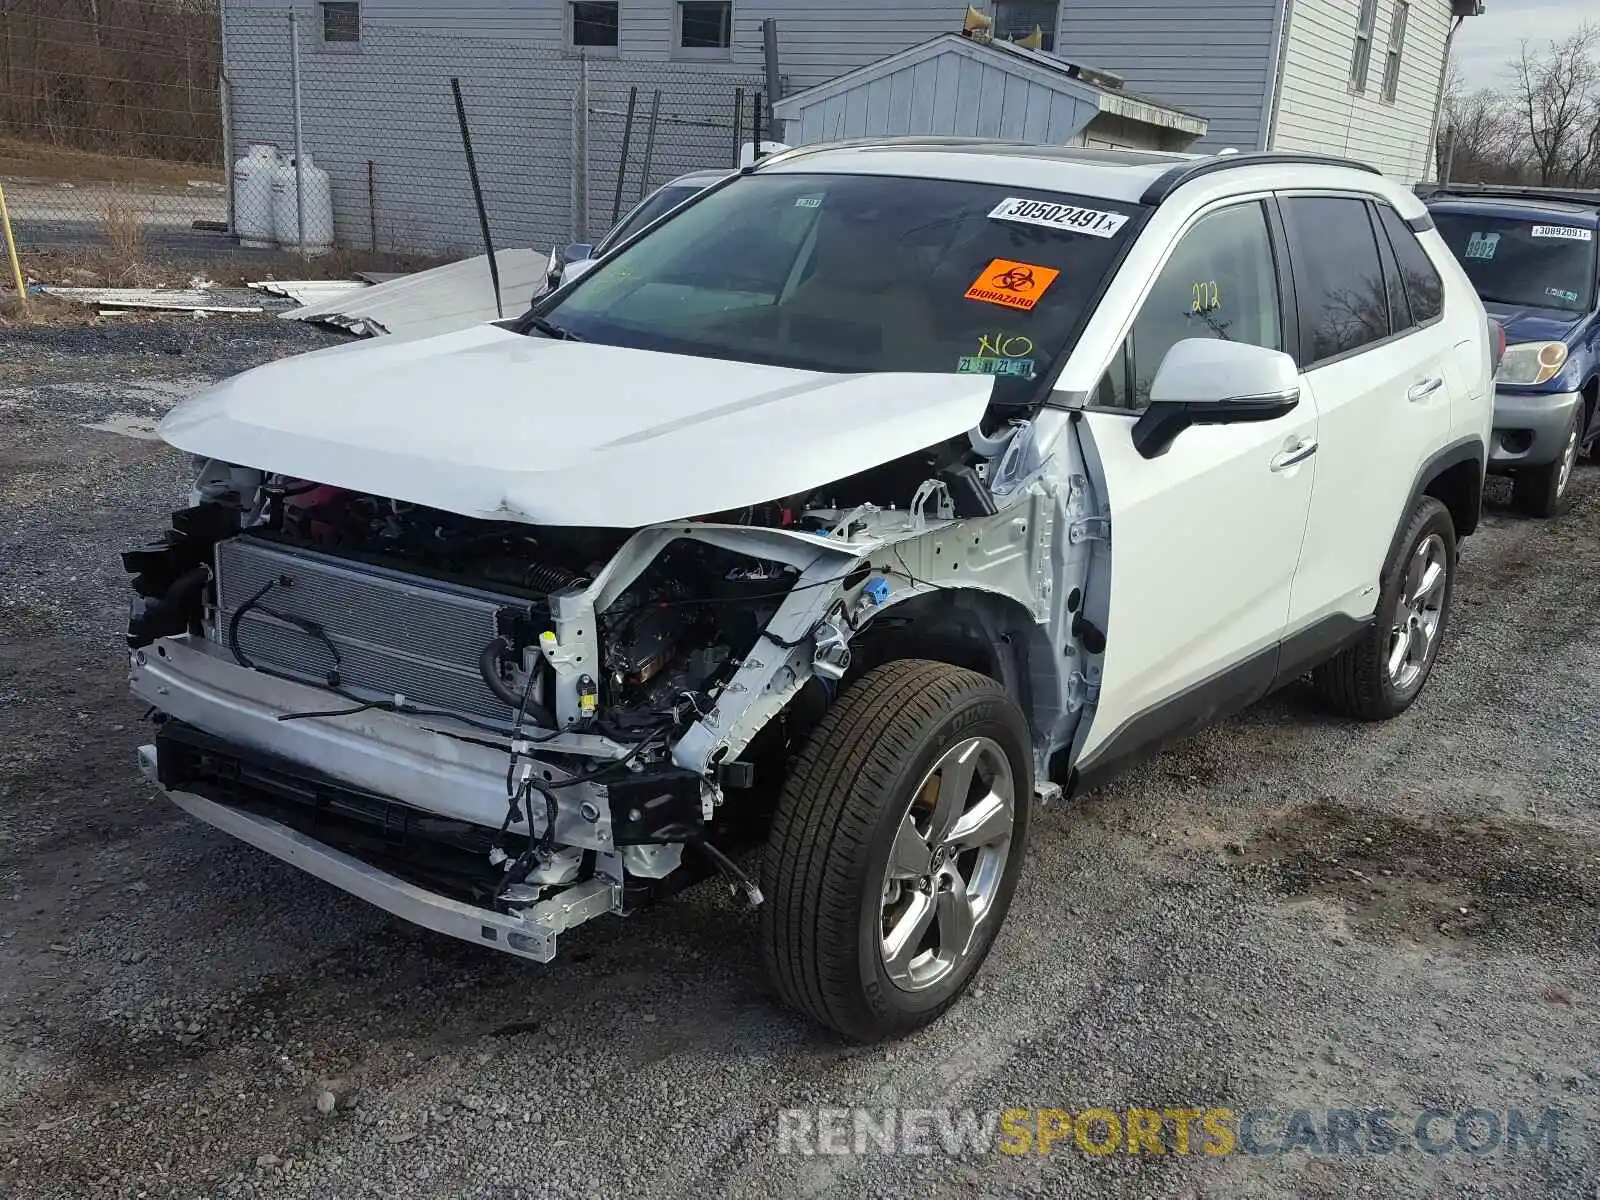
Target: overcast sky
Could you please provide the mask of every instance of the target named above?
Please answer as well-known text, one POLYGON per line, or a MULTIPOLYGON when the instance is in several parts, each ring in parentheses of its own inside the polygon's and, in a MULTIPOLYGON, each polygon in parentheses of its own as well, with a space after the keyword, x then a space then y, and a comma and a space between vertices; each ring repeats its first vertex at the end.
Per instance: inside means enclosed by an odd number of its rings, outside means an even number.
POLYGON ((1467 19, 1455 41, 1453 57, 1469 89, 1504 85, 1505 62, 1516 54, 1520 39, 1526 38, 1536 42, 1565 36, 1581 25, 1586 14, 1590 20, 1600 22, 1600 6, 1589 0, 1485 0, 1486 11, 1484 15, 1467 19))

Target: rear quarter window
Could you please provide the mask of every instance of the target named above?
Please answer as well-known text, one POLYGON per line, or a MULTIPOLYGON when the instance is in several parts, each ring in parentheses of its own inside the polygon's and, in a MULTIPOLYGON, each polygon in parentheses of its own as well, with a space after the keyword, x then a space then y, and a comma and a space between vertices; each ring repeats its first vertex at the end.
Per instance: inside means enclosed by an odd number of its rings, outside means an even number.
POLYGON ((1380 203, 1377 208, 1382 226, 1394 253, 1413 324, 1424 325, 1442 316, 1444 303, 1442 279, 1426 251, 1399 213, 1389 205, 1380 203))

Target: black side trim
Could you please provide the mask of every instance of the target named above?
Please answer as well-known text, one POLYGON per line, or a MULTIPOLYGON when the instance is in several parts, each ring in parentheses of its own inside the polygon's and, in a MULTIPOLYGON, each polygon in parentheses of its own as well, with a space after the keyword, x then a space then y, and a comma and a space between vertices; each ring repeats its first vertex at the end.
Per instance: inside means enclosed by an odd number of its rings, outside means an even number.
POLYGON ((1292 681, 1360 639, 1371 628, 1371 619, 1359 619, 1335 613, 1275 645, 1262 650, 1224 671, 1129 719, 1091 757, 1075 766, 1068 778, 1068 792, 1075 795, 1103 784, 1125 767, 1224 718, 1243 709, 1279 687, 1292 681))
POLYGON ((1252 152, 1218 156, 1176 166, 1156 179, 1141 197, 1141 203, 1150 206, 1158 206, 1181 186, 1195 179, 1223 171, 1241 167, 1265 165, 1322 165, 1349 168, 1376 175, 1382 172, 1367 164, 1339 157, 1312 153, 1280 152, 1252 152))
POLYGON ((1280 647, 1275 643, 1209 679, 1200 681, 1175 696, 1129 719, 1087 759, 1076 764, 1069 776, 1067 790, 1074 795, 1101 785, 1123 768, 1157 750, 1247 706, 1268 693, 1275 679, 1280 647))
POLYGON ((1273 689, 1288 684, 1358 641, 1369 631, 1375 618, 1358 619, 1344 614, 1332 614, 1280 642, 1280 654, 1273 689))

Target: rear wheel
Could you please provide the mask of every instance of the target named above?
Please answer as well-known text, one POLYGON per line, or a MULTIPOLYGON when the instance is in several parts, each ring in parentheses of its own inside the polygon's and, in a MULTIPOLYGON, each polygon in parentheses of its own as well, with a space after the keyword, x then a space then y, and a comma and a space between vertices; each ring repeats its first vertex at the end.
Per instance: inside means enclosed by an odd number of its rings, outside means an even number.
POLYGON ((1365 721, 1394 718, 1412 704, 1430 675, 1448 620, 1457 559, 1454 526, 1449 512, 1439 500, 1423 496, 1411 513, 1394 558, 1385 566, 1375 624, 1360 641, 1313 671, 1313 685, 1328 704, 1345 714, 1365 721))
POLYGON ((1563 440, 1560 454, 1555 462, 1542 467, 1525 469, 1514 474, 1512 501, 1514 507, 1525 515, 1546 518, 1558 515, 1567 507, 1571 496, 1571 476, 1578 457, 1584 405, 1578 404, 1563 440))
POLYGON ((850 687, 824 716, 791 770, 775 814, 762 869, 762 933, 769 972, 783 997, 806 1016, 866 1043, 904 1035, 936 1019, 961 995, 985 958, 1009 907, 1024 854, 1032 796, 1030 740, 1025 719, 995 680, 935 661, 901 660, 875 668, 850 687))

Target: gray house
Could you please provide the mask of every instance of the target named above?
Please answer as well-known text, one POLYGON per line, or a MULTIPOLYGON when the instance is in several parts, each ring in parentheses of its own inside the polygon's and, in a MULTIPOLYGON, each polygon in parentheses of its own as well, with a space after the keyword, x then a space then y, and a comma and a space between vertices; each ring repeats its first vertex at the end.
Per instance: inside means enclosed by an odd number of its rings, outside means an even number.
MULTIPOLYGON (((236 155, 254 140, 294 144, 297 58, 301 142, 331 175, 337 240, 353 247, 446 252, 472 249, 480 240, 449 81, 459 79, 471 124, 492 232, 499 245, 543 246, 599 232, 645 188, 686 170, 734 164, 740 138, 748 140, 756 95, 782 94, 776 113, 799 121, 799 137, 849 135, 853 111, 870 100, 872 76, 826 129, 819 123, 826 100, 853 87, 838 77, 933 42, 943 48, 963 26, 965 0, 222 0, 230 136, 236 155)), ((1194 135, 1193 117, 1205 123, 1192 148, 1283 148, 1350 154, 1410 180, 1425 171, 1453 20, 1482 10, 1478 0, 1030 0, 976 0, 1002 38, 1036 37, 1045 54, 1009 62, 1005 73, 1095 106, 1088 122, 1060 138, 1132 144, 1175 144, 1194 135), (1145 104, 1156 125, 1138 119, 1115 130, 1125 104, 1145 104)), ((1044 126, 1051 141, 1064 127, 1052 117, 1044 126)))

